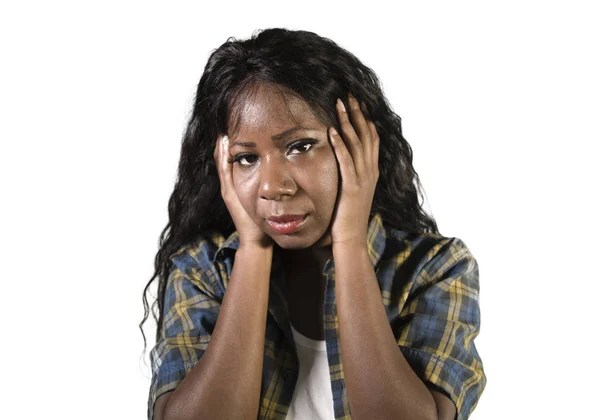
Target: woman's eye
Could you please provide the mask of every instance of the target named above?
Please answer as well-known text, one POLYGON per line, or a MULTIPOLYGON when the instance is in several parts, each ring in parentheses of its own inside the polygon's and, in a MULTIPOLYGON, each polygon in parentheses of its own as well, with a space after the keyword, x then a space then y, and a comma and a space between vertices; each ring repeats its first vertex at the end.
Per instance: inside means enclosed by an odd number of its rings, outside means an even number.
POLYGON ((257 156, 245 154, 241 154, 236 156, 235 156, 232 162, 237 162, 242 166, 251 166, 255 161, 257 156))
MULTIPOLYGON (((297 153, 290 153, 293 154, 300 154, 305 153, 312 149, 317 142, 316 140, 309 139, 305 140, 299 141, 289 146, 289 150, 297 150, 297 153)), ((255 163, 257 159, 257 155, 247 154, 240 154, 235 156, 234 156, 230 163, 238 162, 240 166, 245 167, 250 167, 255 163)))
POLYGON ((314 140, 304 140, 299 142, 298 142, 290 146, 290 149, 294 150, 298 150, 300 153, 304 153, 310 150, 317 142, 314 140))

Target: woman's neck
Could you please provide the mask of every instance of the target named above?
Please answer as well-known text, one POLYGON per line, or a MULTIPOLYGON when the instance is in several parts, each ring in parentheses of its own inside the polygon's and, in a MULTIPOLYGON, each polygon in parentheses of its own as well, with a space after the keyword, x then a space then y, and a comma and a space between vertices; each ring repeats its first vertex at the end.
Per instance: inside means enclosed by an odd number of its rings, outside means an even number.
POLYGON ((303 249, 299 250, 287 250, 279 249, 286 274, 288 306, 288 313, 290 321, 296 330, 302 334, 314 340, 324 340, 323 306, 326 284, 326 277, 322 274, 325 265, 332 255, 332 250, 331 246, 325 247, 303 249))
POLYGON ((312 247, 303 249, 291 250, 287 250, 279 248, 280 255, 285 266, 290 268, 303 267, 305 268, 310 267, 318 272, 318 274, 322 274, 328 260, 333 257, 331 244, 330 246, 316 247, 312 247))

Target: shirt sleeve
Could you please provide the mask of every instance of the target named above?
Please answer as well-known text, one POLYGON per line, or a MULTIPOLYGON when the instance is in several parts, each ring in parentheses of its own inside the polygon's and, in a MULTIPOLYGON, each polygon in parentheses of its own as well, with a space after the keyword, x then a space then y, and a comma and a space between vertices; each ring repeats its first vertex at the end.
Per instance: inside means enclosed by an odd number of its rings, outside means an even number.
POLYGON ((438 251, 417 276, 406 302, 400 314, 401 322, 395 325, 398 329, 395 333, 402 353, 415 372, 430 388, 445 393, 454 403, 457 409, 456 420, 466 420, 475 407, 486 384, 486 378, 481 360, 473 341, 479 333, 480 323, 479 294, 479 275, 478 264, 466 246, 460 239, 452 238, 441 244, 438 251))
POLYGON ((161 336, 150 353, 152 374, 148 405, 148 419, 152 420, 154 405, 159 396, 167 392, 174 390, 184 377, 195 365, 205 352, 215 326, 220 307, 220 303, 213 295, 209 286, 208 276, 198 268, 191 269, 187 268, 182 269, 175 265, 171 271, 166 286, 164 300, 162 330, 161 336))

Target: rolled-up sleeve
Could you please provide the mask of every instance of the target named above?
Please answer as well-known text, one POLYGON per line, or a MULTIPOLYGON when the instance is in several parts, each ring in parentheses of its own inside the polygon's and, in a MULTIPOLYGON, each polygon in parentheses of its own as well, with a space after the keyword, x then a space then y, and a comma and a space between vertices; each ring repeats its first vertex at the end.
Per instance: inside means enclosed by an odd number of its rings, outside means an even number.
POLYGON ((446 241, 418 275, 400 315, 402 322, 396 324, 400 330, 395 332, 401 351, 417 375, 431 388, 445 393, 454 403, 457 409, 456 419, 461 420, 467 419, 475 407, 487 383, 481 359, 475 347, 474 340, 479 333, 480 325, 479 290, 479 275, 478 264, 466 246, 460 239, 453 238, 446 241))
POLYGON ((154 405, 158 397, 167 392, 174 390, 184 377, 195 365, 205 352, 212 335, 219 311, 220 303, 211 292, 209 285, 208 277, 198 268, 183 268, 175 264, 172 269, 168 278, 165 291, 163 311, 162 334, 150 353, 152 374, 148 405, 148 419, 152 420, 154 405))

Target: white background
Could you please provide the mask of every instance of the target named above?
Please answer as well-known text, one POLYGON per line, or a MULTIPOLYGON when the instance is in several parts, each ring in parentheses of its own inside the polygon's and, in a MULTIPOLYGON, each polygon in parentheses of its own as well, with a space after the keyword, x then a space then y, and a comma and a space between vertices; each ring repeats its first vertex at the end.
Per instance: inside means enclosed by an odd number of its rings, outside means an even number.
MULTIPOLYGON (((414 149, 414 164, 427 194, 427 205, 444 235, 462 238, 480 263, 482 330, 476 341, 489 382, 471 419, 585 419, 597 416, 598 344, 598 173, 597 169, 600 109, 599 14, 592 2, 503 1, 492 2, 359 2, 224 2, 13 2, 0 5, 0 129, 2 297, 1 393, 3 418, 145 419, 150 373, 142 358, 143 342, 138 326, 142 316, 142 289, 151 277, 160 232, 167 223, 167 203, 175 180, 181 137, 200 75, 210 52, 231 36, 246 38, 256 29, 272 27, 313 30, 350 50, 378 74, 390 103, 403 120, 405 136, 414 149)), ((153 345, 154 323, 147 323, 146 333, 153 345)))

